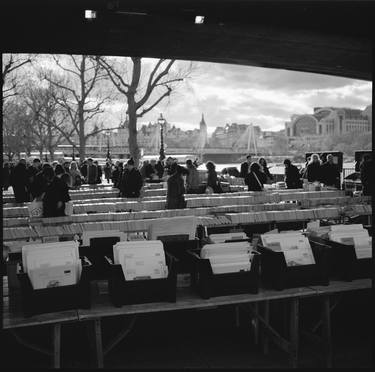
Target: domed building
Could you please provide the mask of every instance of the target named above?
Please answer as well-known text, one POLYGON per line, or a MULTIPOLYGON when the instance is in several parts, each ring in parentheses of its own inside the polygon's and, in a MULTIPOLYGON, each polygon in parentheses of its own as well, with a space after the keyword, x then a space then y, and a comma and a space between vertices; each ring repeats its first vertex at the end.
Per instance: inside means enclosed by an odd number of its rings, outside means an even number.
POLYGON ((313 114, 295 115, 291 116, 291 121, 285 123, 285 132, 287 137, 292 138, 308 138, 312 140, 316 138, 317 140, 324 136, 340 135, 353 132, 358 133, 372 132, 372 105, 370 105, 364 110, 346 108, 324 107, 316 107, 313 114))

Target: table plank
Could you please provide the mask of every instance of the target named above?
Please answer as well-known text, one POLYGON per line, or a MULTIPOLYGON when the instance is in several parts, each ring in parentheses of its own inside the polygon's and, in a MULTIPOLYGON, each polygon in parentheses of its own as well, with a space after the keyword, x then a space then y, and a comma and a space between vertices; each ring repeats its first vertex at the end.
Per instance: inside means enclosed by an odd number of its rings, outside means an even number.
POLYGON ((330 284, 327 286, 309 286, 309 288, 316 290, 318 295, 331 294, 339 292, 353 291, 357 290, 368 289, 372 288, 372 280, 368 278, 364 279, 357 279, 350 282, 342 281, 330 281, 330 284))
POLYGON ((108 294, 102 294, 97 296, 93 301, 91 309, 78 309, 78 315, 80 320, 87 320, 111 316, 170 311, 205 308, 210 307, 248 303, 270 300, 274 300, 286 298, 307 297, 316 295, 318 291, 305 287, 297 288, 286 289, 282 291, 270 290, 262 290, 257 294, 245 294, 213 297, 209 299, 202 299, 190 289, 184 288, 179 288, 177 292, 177 299, 176 303, 165 302, 125 305, 120 308, 114 307, 110 301, 108 294))
POLYGON ((76 309, 59 312, 47 313, 33 316, 25 318, 19 306, 15 305, 10 297, 3 297, 3 328, 7 329, 25 327, 40 325, 62 323, 75 321, 79 320, 77 311, 76 309))

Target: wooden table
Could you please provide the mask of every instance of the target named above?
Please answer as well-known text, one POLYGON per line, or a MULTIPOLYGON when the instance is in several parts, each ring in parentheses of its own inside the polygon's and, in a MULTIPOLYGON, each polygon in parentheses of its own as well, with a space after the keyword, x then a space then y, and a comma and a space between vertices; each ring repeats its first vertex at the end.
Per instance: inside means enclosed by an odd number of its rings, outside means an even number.
POLYGON ((53 365, 56 369, 61 367, 61 329, 63 324, 73 322, 77 322, 79 319, 77 310, 72 310, 52 313, 48 313, 25 318, 19 306, 19 301, 13 301, 13 296, 9 298, 7 285, 3 292, 3 329, 9 330, 17 340, 19 342, 25 346, 42 353, 53 356, 53 365), (25 339, 18 334, 17 330, 24 327, 34 327, 41 326, 44 325, 52 326, 52 350, 48 350, 39 346, 36 344, 25 339))
MULTIPOLYGON (((371 279, 364 279, 351 282, 333 282, 328 286, 316 286, 286 289, 281 291, 261 289, 258 294, 248 294, 214 297, 206 300, 202 299, 189 288, 178 288, 176 304, 165 302, 127 305, 120 308, 114 307, 110 302, 105 290, 93 297, 93 303, 91 309, 80 309, 39 315, 27 318, 9 306, 9 296, 4 296, 4 310, 3 327, 14 332, 14 328, 27 327, 48 324, 53 326, 53 345, 54 367, 58 368, 61 364, 61 326, 66 323, 77 322, 87 322, 88 329, 92 334, 96 368, 103 368, 105 354, 121 341, 128 333, 134 323, 137 314, 141 314, 192 309, 211 309, 219 306, 232 305, 236 307, 237 315, 239 307, 249 310, 253 321, 255 341, 259 343, 259 333, 262 337, 262 347, 264 354, 268 352, 269 339, 289 354, 291 366, 297 367, 298 363, 299 331, 299 301, 305 298, 317 297, 323 299, 323 308, 321 322, 323 326, 323 344, 327 357, 327 366, 332 366, 332 348, 330 314, 330 296, 334 294, 371 288, 371 279), (270 325, 269 309, 270 301, 286 300, 290 306, 289 319, 289 337, 283 337, 270 325), (132 322, 104 347, 102 341, 102 319, 112 317, 126 315, 133 316, 132 322)), ((50 353, 22 340, 18 340, 24 344, 38 351, 50 353)))

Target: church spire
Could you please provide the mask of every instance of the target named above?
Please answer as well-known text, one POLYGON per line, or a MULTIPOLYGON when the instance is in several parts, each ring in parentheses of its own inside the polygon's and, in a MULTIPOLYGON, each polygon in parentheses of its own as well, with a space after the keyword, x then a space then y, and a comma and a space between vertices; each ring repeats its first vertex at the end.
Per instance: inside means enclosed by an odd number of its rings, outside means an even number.
POLYGON ((203 126, 207 126, 206 125, 204 118, 204 115, 202 112, 202 118, 200 124, 201 128, 203 126))

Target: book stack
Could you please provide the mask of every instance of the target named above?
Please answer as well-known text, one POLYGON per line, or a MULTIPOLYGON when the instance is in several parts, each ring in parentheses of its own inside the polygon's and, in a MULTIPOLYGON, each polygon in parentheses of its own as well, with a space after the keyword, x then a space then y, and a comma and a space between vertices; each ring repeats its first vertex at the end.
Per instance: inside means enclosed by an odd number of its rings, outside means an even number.
POLYGON ((372 239, 369 235, 368 230, 363 228, 363 225, 359 224, 353 224, 351 225, 334 225, 330 226, 330 231, 328 234, 329 239, 340 243, 350 245, 354 245, 355 252, 358 259, 365 258, 372 258, 372 239))
POLYGON ((3 218, 6 217, 28 217, 29 215, 28 209, 26 205, 25 207, 9 207, 3 208, 3 218))
POLYGON ((247 239, 247 235, 243 232, 237 232, 233 233, 227 233, 215 234, 211 234, 210 233, 209 238, 212 243, 225 243, 226 241, 235 240, 243 240, 247 239))
POLYGON ((307 238, 299 232, 287 232, 268 234, 262 234, 261 239, 263 246, 268 248, 276 252, 283 252, 287 266, 295 266, 308 265, 315 264, 315 261, 310 244, 307 238))
POLYGON ((175 217, 172 219, 166 218, 162 218, 154 220, 150 223, 148 230, 148 239, 153 240, 158 239, 159 236, 187 235, 188 235, 190 240, 196 239, 195 238, 197 223, 197 218, 194 216, 187 216, 185 217, 175 217))
POLYGON ((222 243, 205 245, 201 250, 200 257, 204 259, 209 259, 213 274, 220 274, 250 271, 251 267, 251 260, 252 256, 250 243, 246 242, 234 242, 232 243, 222 243))
POLYGON ((149 240, 147 241, 136 241, 120 242, 113 246, 114 263, 121 265, 126 281, 153 279, 162 279, 168 277, 168 269, 162 242, 157 240, 149 240))
POLYGON ((34 290, 55 287, 74 285, 79 281, 82 269, 82 267, 78 252, 78 242, 72 241, 64 242, 26 245, 22 247, 22 260, 24 273, 27 273, 34 290))

